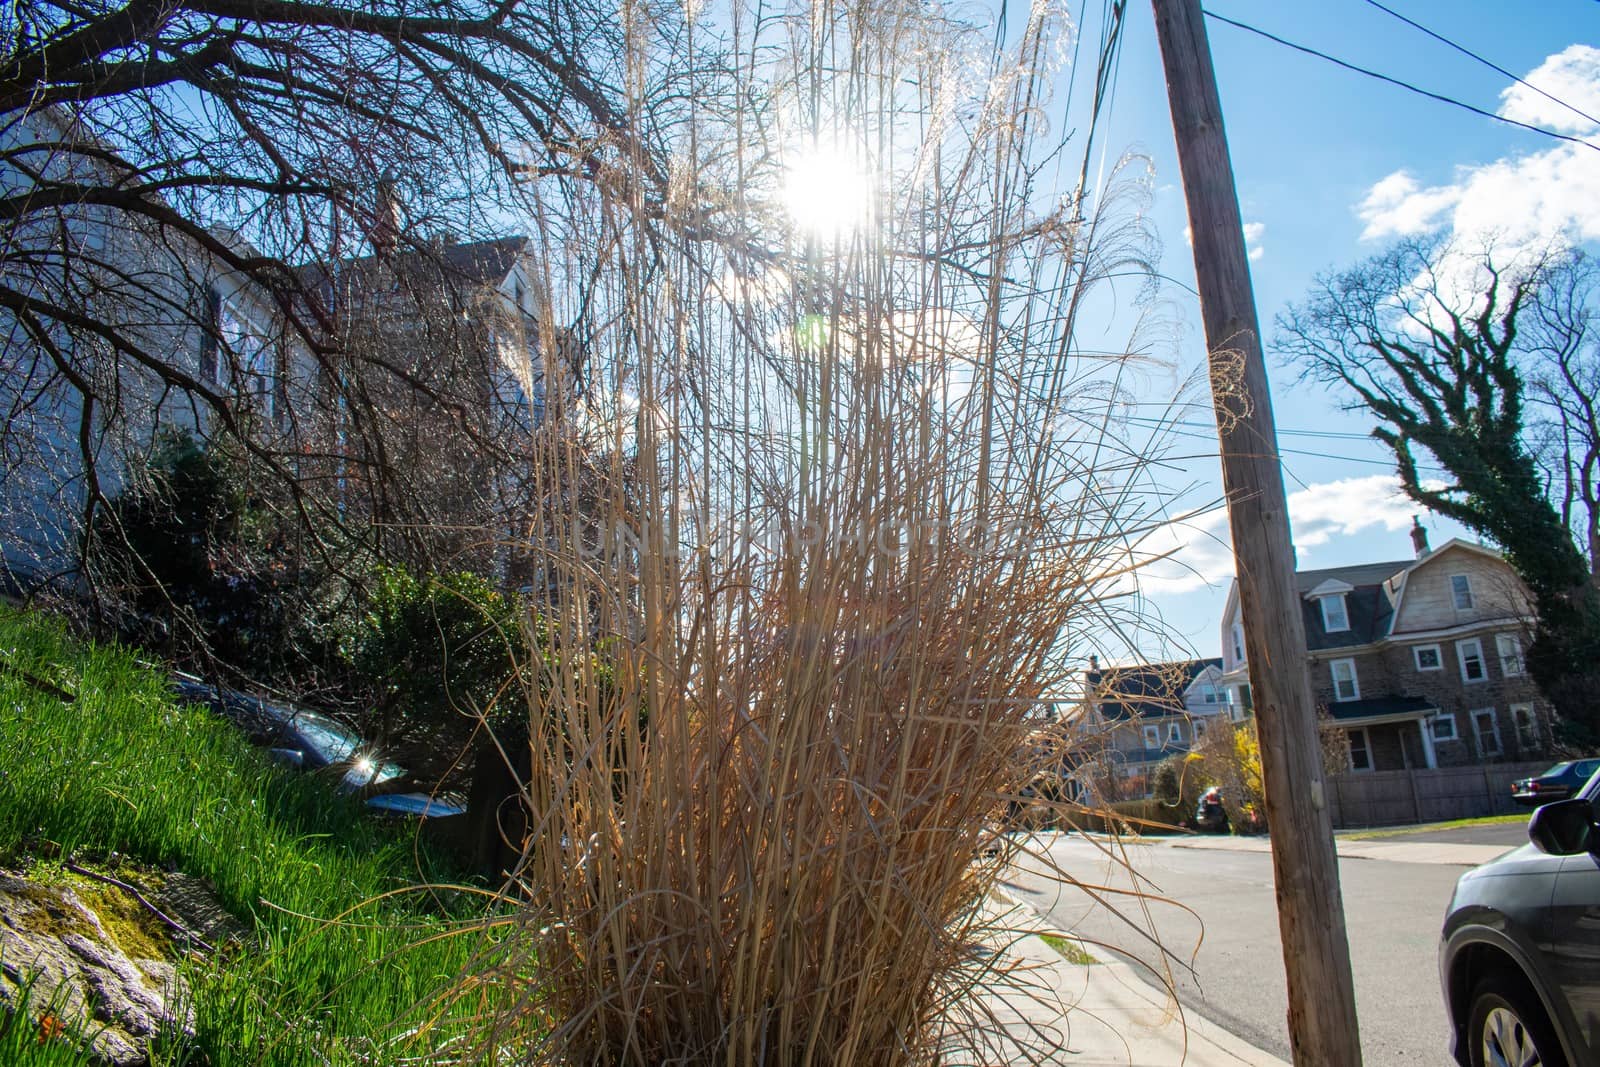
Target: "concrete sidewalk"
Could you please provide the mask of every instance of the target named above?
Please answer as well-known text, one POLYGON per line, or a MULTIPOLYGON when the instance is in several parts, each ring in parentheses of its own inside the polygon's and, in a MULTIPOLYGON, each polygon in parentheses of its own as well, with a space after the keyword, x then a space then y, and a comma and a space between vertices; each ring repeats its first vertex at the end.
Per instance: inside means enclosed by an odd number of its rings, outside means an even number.
MULTIPOLYGON (((1383 860, 1397 862, 1452 865, 1466 867, 1478 866, 1510 850, 1508 846, 1479 844, 1418 841, 1388 838, 1347 840, 1335 836, 1336 851, 1339 858, 1383 860)), ((1167 842, 1165 847, 1202 850, 1238 851, 1264 853, 1270 852, 1269 838, 1225 835, 1215 835, 1153 839, 1167 842)))
POLYGON ((1074 964, 1037 937, 1038 932, 1052 933, 1030 907, 998 891, 991 902, 1000 923, 1016 932, 1005 942, 991 946, 1001 956, 1000 971, 1010 971, 1006 988, 984 992, 982 1010, 997 1025, 981 1055, 950 1055, 942 1061, 947 1067, 994 1067, 1013 1064, 1081 1065, 1091 1067, 1288 1067, 1285 1063, 1178 1005, 1146 982, 1127 964, 1117 961, 1074 964))

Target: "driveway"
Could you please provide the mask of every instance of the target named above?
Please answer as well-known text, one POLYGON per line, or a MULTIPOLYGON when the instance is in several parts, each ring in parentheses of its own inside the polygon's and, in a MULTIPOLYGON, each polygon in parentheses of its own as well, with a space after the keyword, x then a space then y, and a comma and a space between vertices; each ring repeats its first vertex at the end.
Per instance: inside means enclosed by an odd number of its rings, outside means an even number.
MULTIPOLYGON (((1185 1007, 1269 1052, 1288 1059, 1287 1006, 1270 855, 1264 841, 1245 839, 1152 839, 1124 850, 1132 871, 1107 857, 1103 843, 1072 835, 1041 838, 1042 857, 1019 864, 1010 881, 1012 891, 1042 913, 1049 924, 1101 944, 1101 949, 1132 963, 1153 986, 1169 977, 1185 1007)), ((1446 1016, 1438 988, 1436 956, 1439 929, 1456 879, 1467 867, 1527 840, 1522 825, 1495 825, 1341 842, 1340 870, 1365 1062, 1450 1065, 1446 1016)))

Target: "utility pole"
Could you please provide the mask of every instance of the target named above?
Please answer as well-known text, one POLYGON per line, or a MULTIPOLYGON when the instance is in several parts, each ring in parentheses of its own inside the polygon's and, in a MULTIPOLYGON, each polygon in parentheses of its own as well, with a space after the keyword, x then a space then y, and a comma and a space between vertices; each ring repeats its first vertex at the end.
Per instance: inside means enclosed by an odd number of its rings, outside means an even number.
POLYGON ((1362 1061, 1336 854, 1325 794, 1318 729, 1307 670, 1304 623, 1294 581, 1292 547, 1273 416, 1234 181, 1200 0, 1152 0, 1193 238, 1193 251, 1206 338, 1253 700, 1256 711, 1289 1004, 1288 1025, 1296 1067, 1356 1067, 1362 1061))

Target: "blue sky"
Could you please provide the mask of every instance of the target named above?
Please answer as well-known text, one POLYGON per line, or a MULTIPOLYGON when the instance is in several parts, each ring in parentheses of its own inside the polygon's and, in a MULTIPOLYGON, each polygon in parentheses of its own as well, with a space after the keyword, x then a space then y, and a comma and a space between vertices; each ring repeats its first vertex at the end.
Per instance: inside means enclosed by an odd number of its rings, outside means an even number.
MULTIPOLYGON (((1408 557, 1411 504, 1386 495, 1392 468, 1379 444, 1363 439, 1373 421, 1348 411, 1324 388, 1298 385, 1271 353, 1272 321, 1287 302, 1302 298, 1316 273, 1373 255, 1402 233, 1496 226, 1517 239, 1536 230, 1562 229, 1592 249, 1600 239, 1600 153, 1527 132, 1406 92, 1213 20, 1207 20, 1243 214, 1251 240, 1255 289, 1268 355, 1301 568, 1408 557)), ((1209 0, 1215 12, 1456 99, 1599 141, 1594 125, 1524 90, 1502 98, 1513 82, 1360 0, 1284 3, 1279 0, 1209 0)), ((1383 0, 1388 6, 1595 115, 1600 115, 1600 4, 1592 0, 1540 0, 1526 3, 1383 0)), ((1194 270, 1184 235, 1187 223, 1150 5, 1133 0, 1112 116, 1101 135, 1114 152, 1126 148, 1144 152, 1154 163, 1153 221, 1164 246, 1163 272, 1192 287, 1194 270)), ((1231 568, 1221 513, 1204 517, 1176 537, 1180 565, 1164 565, 1146 576, 1144 594, 1174 632, 1173 644, 1143 649, 1150 656, 1218 653, 1217 627, 1231 568)), ((1173 284, 1165 290, 1183 325, 1176 352, 1180 376, 1205 358, 1196 300, 1173 284)), ((1220 495, 1214 458, 1187 465, 1201 485, 1185 499, 1195 508, 1220 495)), ((1215 452, 1206 409, 1197 408, 1183 452, 1215 452)), ((1422 515, 1435 545, 1465 532, 1445 519, 1422 515)))

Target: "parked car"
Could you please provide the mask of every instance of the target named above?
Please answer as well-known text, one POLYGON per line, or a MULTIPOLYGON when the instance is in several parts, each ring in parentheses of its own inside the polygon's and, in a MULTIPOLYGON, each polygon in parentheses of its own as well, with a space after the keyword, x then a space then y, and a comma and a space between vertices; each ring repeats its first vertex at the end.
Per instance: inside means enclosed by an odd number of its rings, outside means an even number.
POLYGON ((1557 763, 1538 776, 1514 781, 1512 785, 1513 799, 1521 805, 1536 806, 1574 796, 1600 768, 1600 758, 1557 763))
POLYGON ((1592 781, 1576 797, 1539 806, 1528 823, 1531 842, 1466 873, 1459 878, 1444 922, 1440 952, 1440 978, 1452 1031, 1452 1051, 1459 1064, 1572 1065, 1600 1064, 1600 830, 1595 824, 1600 781, 1592 781))
MULTIPOLYGON (((330 768, 341 774, 336 788, 345 793, 380 787, 405 776, 405 769, 381 758, 359 736, 325 714, 286 703, 217 688, 188 675, 174 675, 172 686, 181 698, 207 707, 239 727, 251 742, 267 749, 272 759, 300 770, 317 771, 330 768)), ((369 809, 386 814, 439 817, 463 814, 466 808, 447 799, 416 792, 382 792, 367 796, 364 802, 369 809)))

